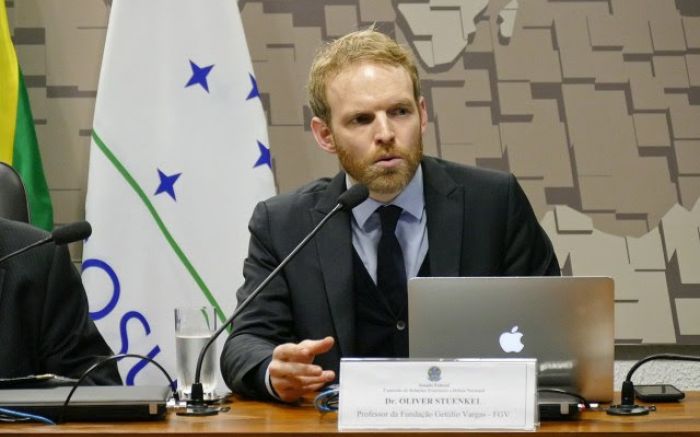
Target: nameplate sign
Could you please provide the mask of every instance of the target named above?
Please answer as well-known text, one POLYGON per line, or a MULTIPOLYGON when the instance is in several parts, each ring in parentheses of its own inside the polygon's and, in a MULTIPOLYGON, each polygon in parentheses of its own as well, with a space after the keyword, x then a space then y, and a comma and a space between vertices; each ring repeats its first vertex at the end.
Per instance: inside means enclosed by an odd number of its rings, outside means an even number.
POLYGON ((340 378, 338 424, 338 429, 394 429, 398 428, 423 429, 511 429, 534 430, 536 425, 536 359, 471 359, 449 360, 375 359, 342 359, 340 365, 340 378))

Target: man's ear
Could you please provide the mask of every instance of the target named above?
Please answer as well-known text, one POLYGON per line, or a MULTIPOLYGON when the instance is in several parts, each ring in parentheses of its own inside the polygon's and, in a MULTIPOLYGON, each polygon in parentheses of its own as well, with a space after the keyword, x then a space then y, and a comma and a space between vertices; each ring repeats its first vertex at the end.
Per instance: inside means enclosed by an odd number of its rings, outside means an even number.
POLYGON ((313 117, 310 124, 311 130, 318 145, 324 150, 329 153, 336 154, 336 149, 332 132, 329 126, 323 120, 318 117, 313 117))
POLYGON ((424 98, 421 96, 419 100, 418 107, 420 116, 421 124, 421 133, 425 133, 426 130, 428 125, 428 119, 427 106, 424 98))

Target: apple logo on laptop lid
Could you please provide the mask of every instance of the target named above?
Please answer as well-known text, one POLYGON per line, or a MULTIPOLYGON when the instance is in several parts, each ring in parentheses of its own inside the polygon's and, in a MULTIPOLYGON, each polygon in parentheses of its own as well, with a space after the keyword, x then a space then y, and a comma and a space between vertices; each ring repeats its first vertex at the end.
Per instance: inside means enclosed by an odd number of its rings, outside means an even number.
POLYGON ((507 331, 502 333, 499 338, 499 343, 503 351, 507 353, 518 353, 522 351, 525 345, 522 342, 523 333, 518 332, 518 326, 515 324, 509 332, 507 331))

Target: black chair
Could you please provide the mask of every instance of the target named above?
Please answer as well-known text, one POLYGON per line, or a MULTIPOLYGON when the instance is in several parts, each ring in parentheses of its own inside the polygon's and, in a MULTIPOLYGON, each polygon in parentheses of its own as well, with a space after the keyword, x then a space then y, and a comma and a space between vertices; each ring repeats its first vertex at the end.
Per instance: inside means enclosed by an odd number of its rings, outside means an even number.
POLYGON ((0 217, 16 221, 29 222, 29 209, 24 185, 17 172, 10 166, 0 161, 0 217))

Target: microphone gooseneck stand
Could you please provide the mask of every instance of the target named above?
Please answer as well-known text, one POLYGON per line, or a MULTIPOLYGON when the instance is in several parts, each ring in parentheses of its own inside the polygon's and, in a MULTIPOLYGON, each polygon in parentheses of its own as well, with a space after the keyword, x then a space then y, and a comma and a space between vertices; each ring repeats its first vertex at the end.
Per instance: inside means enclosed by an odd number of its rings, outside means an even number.
POLYGON ((207 350, 219 336, 249 304, 279 273, 336 213, 344 209, 350 210, 366 199, 369 194, 368 190, 364 185, 356 184, 339 196, 337 204, 314 228, 280 263, 236 309, 233 313, 210 338, 200 352, 197 362, 194 382, 191 388, 191 394, 185 410, 176 413, 182 416, 208 416, 218 414, 219 410, 208 405, 204 399, 203 386, 200 380, 203 361, 207 350))
POLYGON ((644 363, 654 360, 694 361, 700 361, 700 357, 684 355, 670 354, 655 354, 644 358, 633 365, 628 372, 625 380, 622 385, 621 394, 621 403, 616 405, 612 405, 606 410, 607 414, 612 415, 627 416, 646 415, 655 410, 655 406, 642 406, 635 404, 635 398, 634 385, 631 379, 635 371, 644 363))

